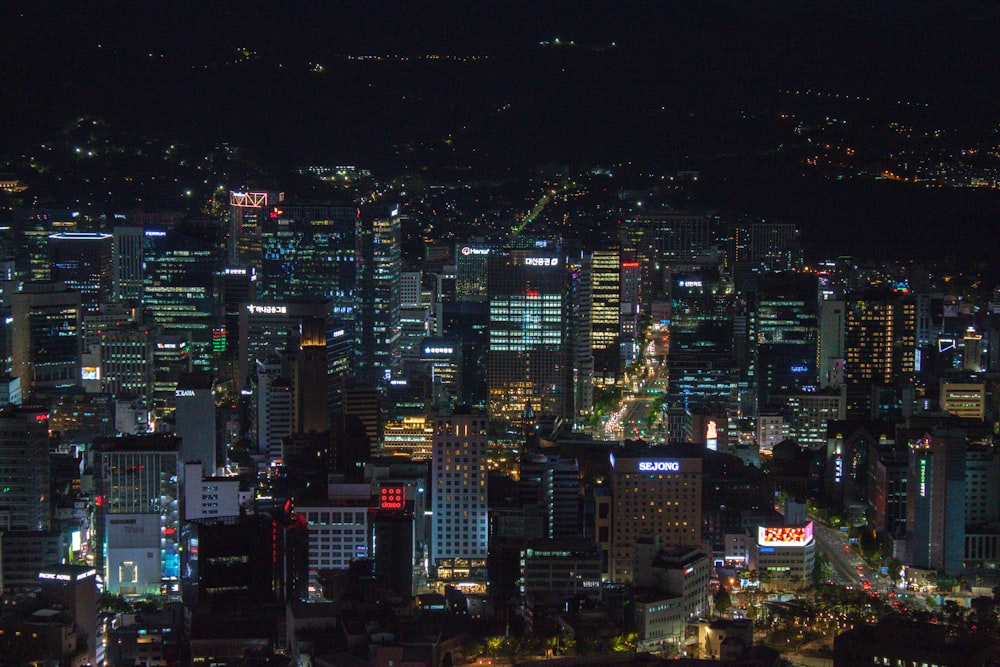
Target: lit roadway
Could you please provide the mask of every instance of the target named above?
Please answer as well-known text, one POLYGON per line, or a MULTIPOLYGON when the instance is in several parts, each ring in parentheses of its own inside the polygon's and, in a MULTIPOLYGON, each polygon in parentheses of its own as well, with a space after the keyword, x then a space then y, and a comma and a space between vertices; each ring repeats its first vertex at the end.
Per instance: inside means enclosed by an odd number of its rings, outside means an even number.
POLYGON ((653 435, 648 432, 651 425, 648 418, 651 407, 657 396, 648 393, 647 389, 662 389, 662 375, 665 369, 658 355, 657 345, 651 341, 647 346, 637 367, 630 373, 626 379, 621 402, 614 412, 610 414, 603 428, 606 439, 638 438, 648 439, 653 435))
POLYGON ((522 232, 545 208, 554 198, 562 194, 575 188, 576 184, 572 181, 568 179, 561 183, 558 189, 547 190, 540 198, 519 224, 514 227, 511 232, 511 237, 516 236, 522 232))

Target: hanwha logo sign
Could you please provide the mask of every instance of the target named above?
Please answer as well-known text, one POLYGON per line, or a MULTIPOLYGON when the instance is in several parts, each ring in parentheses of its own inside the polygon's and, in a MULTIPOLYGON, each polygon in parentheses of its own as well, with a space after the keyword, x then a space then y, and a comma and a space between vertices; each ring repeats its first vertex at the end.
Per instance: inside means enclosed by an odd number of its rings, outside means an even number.
POLYGON ((461 254, 465 256, 474 255, 488 255, 490 251, 489 248, 474 248, 466 246, 460 249, 461 254))

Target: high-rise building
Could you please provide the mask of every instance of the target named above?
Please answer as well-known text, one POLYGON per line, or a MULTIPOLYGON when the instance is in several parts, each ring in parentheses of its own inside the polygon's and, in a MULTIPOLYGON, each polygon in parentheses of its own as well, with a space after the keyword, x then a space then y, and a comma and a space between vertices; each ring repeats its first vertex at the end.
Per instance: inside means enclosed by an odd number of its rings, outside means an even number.
POLYGON ((355 329, 358 355, 357 374, 359 381, 377 385, 385 384, 399 365, 401 244, 399 206, 372 206, 361 207, 357 220, 355 260, 357 268, 355 329))
POLYGON ((488 260, 491 250, 483 239, 475 239, 463 244, 455 244, 455 301, 464 302, 484 303, 488 300, 487 279, 487 270, 488 260))
POLYGON ((355 257, 355 239, 358 211, 357 207, 328 204, 301 205, 285 203, 266 205, 261 230, 260 299, 281 300, 298 297, 327 298, 334 302, 334 312, 343 319, 352 317, 357 277, 355 257))
POLYGON ((257 420, 258 452, 272 462, 282 459, 282 441, 294 432, 293 412, 294 398, 294 389, 288 378, 281 376, 281 365, 257 361, 257 420))
POLYGON ((702 525, 702 459, 693 455, 689 448, 668 446, 661 448, 649 448, 621 453, 611 458, 612 516, 611 562, 612 581, 625 584, 633 580, 636 541, 641 537, 659 537, 662 544, 673 546, 700 546, 702 525))
POLYGON ((179 377, 174 393, 175 408, 175 433, 180 438, 179 463, 200 462, 202 466, 201 476, 210 477, 216 474, 217 467, 225 461, 218 461, 217 446, 217 436, 212 376, 204 373, 188 374, 179 377))
POLYGON ((488 425, 485 415, 469 412, 465 414, 440 415, 435 417, 432 462, 432 561, 437 568, 439 578, 477 577, 476 572, 485 579, 485 567, 488 549, 488 502, 487 473, 488 425))
POLYGON ((31 391, 56 392, 81 385, 81 300, 79 292, 67 289, 63 283, 27 283, 21 292, 12 296, 12 313, 14 320, 12 355, 13 374, 21 380, 21 394, 28 395, 31 391))
POLYGON ((144 233, 144 280, 142 305, 145 314, 154 322, 160 325, 164 334, 183 333, 188 334, 191 363, 197 370, 210 372, 215 364, 212 346, 212 334, 214 315, 214 297, 216 248, 210 240, 199 237, 194 230, 172 230, 146 229, 144 233))
POLYGON ((817 359, 818 377, 818 383, 820 387, 832 386, 837 387, 844 383, 844 349, 846 325, 845 316, 845 302, 841 300, 823 300, 820 304, 817 359))
POLYGON ((846 303, 845 340, 845 382, 847 386, 847 418, 870 418, 875 407, 871 393, 876 387, 899 386, 911 382, 915 368, 916 347, 915 342, 915 306, 913 300, 905 296, 869 293, 850 295, 846 303))
POLYGON ((48 242, 50 261, 50 280, 64 282, 69 289, 81 292, 81 302, 85 312, 98 312, 101 304, 110 302, 112 294, 112 235, 104 233, 78 232, 61 232, 48 236, 48 242))
POLYGON ((918 568, 940 570, 951 576, 956 576, 962 572, 965 551, 966 487, 966 446, 965 433, 960 429, 938 428, 933 433, 910 443, 908 478, 907 532, 909 540, 909 565, 918 568))
POLYGON ((590 264, 584 268, 586 274, 589 267, 590 289, 590 311, 589 316, 591 348, 593 352, 594 382, 603 385, 617 385, 621 376, 621 356, 620 352, 622 303, 621 298, 621 265, 619 249, 595 250, 592 254, 590 264))
POLYGON ((112 294, 115 301, 137 306, 141 302, 143 287, 143 256, 144 232, 142 226, 116 225, 112 231, 112 294))
POLYGON ((147 406, 151 406, 153 391, 153 377, 154 373, 153 354, 158 337, 155 329, 141 323, 128 322, 117 326, 105 328, 100 331, 100 380, 102 392, 117 397, 129 397, 142 399, 147 406))
POLYGON ((280 204, 284 201, 284 193, 257 191, 230 191, 230 215, 227 248, 229 266, 261 267, 263 224, 270 212, 268 207, 280 204))
POLYGON ((498 428, 520 432, 522 416, 529 408, 541 418, 570 418, 572 369, 569 360, 569 338, 567 334, 568 288, 563 258, 557 247, 529 250, 510 249, 491 254, 489 264, 490 321, 487 360, 488 408, 490 421, 498 428))
POLYGON ((94 460, 97 539, 95 555, 97 566, 104 571, 105 591, 131 596, 161 595, 165 585, 175 590, 180 572, 178 544, 179 512, 178 465, 178 437, 171 435, 147 435, 95 440, 94 460))
POLYGON ((44 531, 49 529, 51 522, 50 480, 48 414, 40 409, 9 405, 0 411, 0 526, 3 530, 44 531))
POLYGON ((814 273, 783 272, 759 278, 755 312, 756 349, 757 359, 755 364, 759 404, 766 404, 772 395, 802 391, 808 388, 815 389, 817 384, 817 281, 814 273))
POLYGON ((520 463, 519 481, 521 501, 526 511, 543 516, 543 536, 547 538, 579 538, 582 534, 579 467, 576 459, 565 459, 551 455, 533 454, 525 452, 520 463))
POLYGON ((984 420, 987 397, 986 383, 981 382, 964 382, 942 379, 940 383, 940 407, 943 412, 951 413, 957 417, 980 420, 984 420))

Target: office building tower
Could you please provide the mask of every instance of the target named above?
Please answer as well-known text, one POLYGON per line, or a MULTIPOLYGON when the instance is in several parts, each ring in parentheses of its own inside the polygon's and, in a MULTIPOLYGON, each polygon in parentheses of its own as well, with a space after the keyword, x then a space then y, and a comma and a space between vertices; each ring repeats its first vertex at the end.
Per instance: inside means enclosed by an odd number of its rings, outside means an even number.
POLYGON ((0 509, 0 526, 1 530, 40 531, 48 530, 51 524, 51 501, 49 452, 48 414, 40 408, 20 407, 8 405, 0 413, 0 509))
POLYGON ((986 384, 981 382, 964 382, 942 379, 940 383, 940 407, 942 412, 947 412, 961 418, 983 420, 985 416, 987 397, 986 384))
POLYGON ((770 401, 773 394, 784 394, 817 388, 817 281, 814 273, 784 272, 763 276, 759 279, 756 297, 754 329, 756 333, 755 349, 757 357, 755 365, 759 404, 763 405, 770 401))
POLYGON ((294 432, 293 412, 294 400, 294 389, 289 379, 281 374, 280 364, 257 362, 257 429, 258 441, 257 452, 272 463, 282 459, 282 441, 294 432))
POLYGON ((966 331, 963 337, 962 371, 977 373, 984 370, 982 361, 983 357, 983 336, 970 326, 966 331))
POLYGON ((191 363, 197 370, 210 372, 215 364, 212 346, 212 335, 214 315, 214 269, 217 252, 213 241, 202 237, 192 229, 177 229, 171 230, 147 229, 144 233, 144 280, 142 305, 145 315, 153 322, 160 325, 164 334, 186 333, 188 337, 191 363))
POLYGON ((847 387, 847 414, 849 418, 870 418, 877 406, 873 399, 873 392, 878 387, 900 386, 911 382, 915 368, 915 306, 912 299, 905 296, 869 293, 851 295, 846 302, 845 341, 845 383, 847 387))
POLYGON ((306 518, 309 546, 309 570, 346 570, 354 560, 369 557, 370 507, 372 500, 372 487, 368 484, 336 484, 330 486, 327 500, 321 502, 307 501, 296 508, 298 514, 306 518))
POLYGON ((227 258, 230 266, 260 267, 262 256, 262 238, 263 224, 269 213, 268 205, 278 205, 284 201, 284 193, 260 191, 230 191, 229 227, 227 243, 227 258))
POLYGON ((29 283, 24 285, 23 291, 12 296, 12 315, 14 319, 12 354, 13 375, 20 379, 22 394, 27 395, 33 392, 58 392, 81 385, 81 355, 80 340, 82 307, 80 293, 66 288, 63 283, 29 283))
POLYGON ((342 324, 335 326, 328 331, 326 345, 326 357, 327 387, 328 393, 327 402, 330 425, 332 425, 337 415, 344 413, 344 397, 347 385, 350 379, 355 358, 354 349, 354 337, 350 328, 342 324))
POLYGON ((338 318, 352 317, 356 284, 355 239, 358 211, 357 207, 328 204, 301 205, 284 202, 279 205, 267 204, 262 225, 262 252, 259 294, 261 299, 274 300, 303 297, 332 299, 338 318))
POLYGON ((568 354, 572 370, 569 391, 572 398, 571 413, 577 423, 586 423, 593 411, 595 375, 592 341, 592 282, 589 275, 589 258, 582 256, 579 260, 566 262, 569 273, 569 293, 566 336, 567 340, 568 354))
POLYGON ((488 549, 488 504, 487 473, 488 427, 485 415, 469 411, 465 414, 439 415, 434 418, 434 432, 431 481, 432 487, 432 529, 431 552, 432 562, 438 569, 439 578, 468 576, 474 578, 485 578, 485 568, 488 549))
POLYGON ((222 312, 222 327, 217 321, 213 331, 213 354, 217 360, 219 377, 236 385, 238 381, 239 365, 238 361, 240 334, 239 324, 241 311, 245 304, 257 302, 257 275, 255 267, 225 267, 216 274, 215 296, 216 300, 216 312, 222 312))
POLYGON ((484 239, 473 239, 466 243, 455 245, 455 301, 462 302, 485 303, 488 299, 488 276, 487 268, 490 249, 484 239))
POLYGON ((64 282, 69 289, 79 291, 81 295, 81 303, 86 313, 99 311, 101 304, 110 302, 112 293, 112 235, 104 233, 76 232, 61 232, 48 236, 50 263, 50 281, 64 282))
POLYGON ((425 338, 419 347, 420 353, 417 364, 423 374, 431 381, 431 405, 444 405, 449 402, 460 403, 467 403, 467 395, 464 380, 464 347, 460 339, 438 338, 425 338))
POLYGON ((642 275, 642 301, 650 301, 655 294, 662 291, 663 273, 668 267, 698 259, 710 254, 717 241, 716 223, 712 218, 702 215, 692 215, 672 213, 641 215, 622 222, 620 238, 623 259, 639 262, 642 275))
POLYGON ((383 484, 379 487, 379 493, 370 511, 371 535, 371 556, 374 560, 375 574, 392 593, 405 600, 413 596, 413 576, 415 569, 415 541, 413 501, 407 498, 407 486, 403 484, 383 484))
POLYGON ((579 467, 575 459, 564 459, 554 455, 531 454, 526 452, 522 456, 519 468, 519 488, 522 505, 526 512, 542 517, 543 523, 542 535, 547 538, 576 538, 582 535, 579 467))
POLYGON ((99 336, 100 356, 100 381, 101 391, 116 398, 127 397, 142 399, 148 407, 152 405, 154 365, 153 354, 158 338, 157 331, 145 324, 130 322, 100 330, 99 336))
POLYGON ((150 407, 156 419, 160 420, 172 416, 176 403, 176 391, 178 383, 183 376, 192 372, 190 339, 186 333, 175 333, 165 334, 161 332, 153 352, 153 401, 150 407))
POLYGON ((611 465, 612 508, 611 571, 612 580, 617 583, 630 583, 634 577, 635 545, 640 537, 659 537, 662 544, 674 546, 695 546, 700 544, 702 524, 702 459, 683 446, 669 446, 662 448, 650 448, 618 453, 612 456, 611 465))
POLYGON ((845 311, 846 305, 844 300, 830 300, 820 301, 817 361, 818 375, 818 386, 823 387, 840 387, 844 382, 845 335, 846 327, 845 311))
POLYGON ((328 339, 342 337, 347 329, 332 315, 332 301, 324 299, 290 299, 279 301, 245 303, 241 305, 239 316, 238 357, 238 386, 244 387, 258 360, 266 360, 273 354, 293 353, 302 343, 304 330, 311 344, 322 330, 328 339))
POLYGON ((910 443, 908 478, 907 532, 909 540, 909 565, 919 568, 939 570, 950 576, 956 576, 962 572, 965 551, 966 487, 966 448, 965 433, 960 429, 939 428, 929 435, 910 443))
POLYGON ((562 256, 557 247, 526 250, 509 249, 491 254, 489 264, 490 321, 487 360, 488 408, 490 420, 497 428, 520 432, 522 416, 529 408, 542 419, 570 418, 572 407, 571 385, 572 377, 567 330, 568 302, 567 276, 562 256))
POLYGON ((869 476, 869 507, 874 527, 879 537, 893 543, 893 553, 899 553, 905 550, 894 548, 897 542, 902 544, 907 534, 907 525, 909 448, 906 444, 887 441, 880 444, 872 451, 869 476))
POLYGON ((764 271, 786 271, 802 268, 802 251, 798 244, 798 232, 793 224, 781 223, 773 223, 760 221, 752 224, 749 231, 750 239, 750 263, 764 271))
POLYGON ((846 419, 846 401, 841 389, 828 388, 815 391, 807 391, 791 394, 775 394, 770 397, 773 406, 777 406, 783 416, 787 418, 786 435, 793 439, 801 446, 812 449, 827 445, 828 422, 846 419))
POLYGON ((967 527, 995 525, 1000 519, 1000 483, 1000 452, 994 444, 969 444, 966 453, 966 488, 965 523, 967 527))
POLYGON ((77 632, 78 646, 86 645, 85 653, 87 664, 96 665, 98 652, 98 610, 99 595, 95 568, 84 565, 53 564, 45 567, 38 572, 38 582, 42 598, 54 602, 67 611, 77 632))
POLYGON ((18 272, 29 282, 47 282, 51 280, 50 273, 49 236, 54 233, 76 231, 79 218, 69 209, 27 208, 13 210, 10 229, 4 231, 5 252, 15 258, 18 272))
POLYGON ((619 249, 595 250, 585 271, 589 268, 590 288, 590 311, 589 316, 591 348, 593 352, 594 380, 597 385, 616 385, 621 377, 621 356, 620 352, 622 304, 621 299, 621 265, 619 249))
POLYGON ((295 395, 294 429, 299 433, 319 433, 328 431, 330 423, 330 360, 327 348, 328 338, 333 332, 327 331, 319 320, 311 319, 303 322, 301 330, 298 349, 291 350, 291 369, 295 395))
POLYGON ((141 226, 117 225, 112 229, 112 294, 114 301, 136 306, 141 302, 143 290, 143 259, 144 231, 141 226))
POLYGON ((357 377, 360 382, 376 385, 387 383, 393 372, 399 368, 401 244, 399 206, 371 206, 361 207, 357 220, 355 260, 357 268, 355 330, 357 341, 357 377))
POLYGON ((635 359, 639 352, 639 343, 640 337, 639 324, 642 311, 641 288, 641 270, 639 262, 630 260, 621 262, 620 321, 620 359, 627 363, 635 359))
POLYGON ((98 439, 94 445, 95 494, 97 538, 95 557, 97 568, 103 568, 106 591, 127 596, 161 595, 164 585, 175 592, 179 573, 178 529, 179 525, 178 453, 179 439, 171 435, 147 435, 143 436, 98 439))
POLYGON ((359 449, 355 451, 352 447, 348 447, 353 453, 350 457, 351 461, 346 461, 342 455, 347 452, 343 451, 338 453, 338 464, 343 463, 360 469, 371 453, 378 452, 381 446, 383 422, 380 406, 380 397, 378 392, 373 386, 349 382, 345 387, 343 398, 343 414, 341 418, 345 426, 349 423, 353 425, 351 431, 360 437, 356 443, 359 448, 361 439, 365 444, 363 458, 359 449))
POLYGON ((308 540, 305 528, 298 514, 271 516, 262 513, 254 515, 193 520, 184 524, 182 538, 183 568, 180 580, 183 603, 188 608, 201 606, 206 609, 237 608, 252 608, 258 605, 272 603, 282 604, 303 601, 307 594, 308 568, 308 540))
POLYGON ((179 459, 180 463, 200 462, 202 466, 201 476, 208 477, 215 475, 218 467, 225 463, 218 455, 215 407, 212 376, 204 373, 181 375, 176 385, 175 394, 174 431, 180 439, 179 459))

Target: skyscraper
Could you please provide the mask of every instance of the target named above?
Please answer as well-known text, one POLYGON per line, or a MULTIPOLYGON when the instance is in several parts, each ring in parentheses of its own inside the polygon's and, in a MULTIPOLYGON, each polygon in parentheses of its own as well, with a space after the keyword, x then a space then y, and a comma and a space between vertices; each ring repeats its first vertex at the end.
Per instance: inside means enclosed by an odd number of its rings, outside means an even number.
POLYGON ((489 262, 489 294, 490 310, 489 343, 487 357, 488 406, 490 424, 516 432, 520 430, 522 416, 528 407, 541 418, 564 418, 570 416, 572 408, 571 393, 572 370, 570 365, 567 333, 568 289, 564 259, 558 247, 544 246, 531 250, 510 249, 491 254, 489 262))
POLYGON ((591 343, 594 357, 594 374, 595 382, 607 385, 615 385, 620 378, 621 360, 620 350, 621 328, 621 269, 620 252, 616 249, 594 251, 590 262, 591 306, 589 319, 591 343))
POLYGON ((759 280, 755 312, 756 350, 757 355, 756 374, 760 405, 767 404, 772 394, 785 394, 816 387, 817 327, 817 280, 814 273, 783 272, 764 276, 759 280))
POLYGON ((48 433, 48 414, 40 409, 9 405, 0 411, 0 528, 7 530, 43 531, 49 529, 51 521, 50 510, 50 467, 48 457, 49 442, 48 433))
POLYGON ((611 542, 612 578, 615 583, 628 583, 633 580, 636 541, 641 537, 659 537, 662 544, 672 546, 696 546, 700 544, 702 524, 702 460, 683 448, 666 447, 622 452, 611 458, 611 485, 613 496, 612 537, 611 542))
POLYGON ((102 303, 110 302, 112 293, 112 235, 104 233, 78 232, 61 232, 48 236, 51 280, 64 282, 69 289, 78 290, 81 294, 81 302, 85 312, 98 312, 102 303))
POLYGON ((262 257, 262 234, 264 221, 269 212, 268 206, 280 204, 284 199, 284 193, 241 191, 230 191, 230 220, 227 244, 227 258, 230 266, 254 267, 260 268, 262 257))
POLYGON ((113 228, 112 235, 113 239, 112 258, 112 292, 114 300, 128 304, 136 305, 141 301, 143 286, 143 253, 144 235, 142 226, 134 226, 118 225, 113 228))
POLYGON ((464 569, 464 576, 475 576, 474 570, 479 570, 480 576, 484 576, 488 549, 487 420, 484 415, 469 412, 465 414, 440 415, 435 418, 432 460, 432 561, 438 569, 439 579, 460 576, 456 570, 464 569))
POLYGON ((869 292, 849 296, 846 302, 845 339, 845 379, 847 395, 847 417, 864 419, 871 417, 874 406, 872 392, 876 387, 898 386, 912 381, 915 365, 916 348, 915 341, 915 303, 908 296, 869 292))
POLYGON ((61 391, 81 384, 81 300, 79 292, 67 289, 63 283, 29 283, 24 286, 23 291, 12 296, 12 313, 14 320, 13 343, 13 374, 21 380, 21 392, 26 395, 33 390, 41 392, 61 391))
POLYGON ((910 565, 920 568, 942 570, 948 575, 956 576, 962 572, 965 552, 966 448, 965 434, 961 429, 937 429, 933 434, 911 442, 908 475, 907 524, 910 547, 910 565))
POLYGON ((355 317, 358 355, 357 374, 359 381, 377 385, 387 382, 393 371, 399 367, 401 248, 399 206, 372 205, 360 208, 357 219, 355 256, 357 269, 356 313, 355 317))

